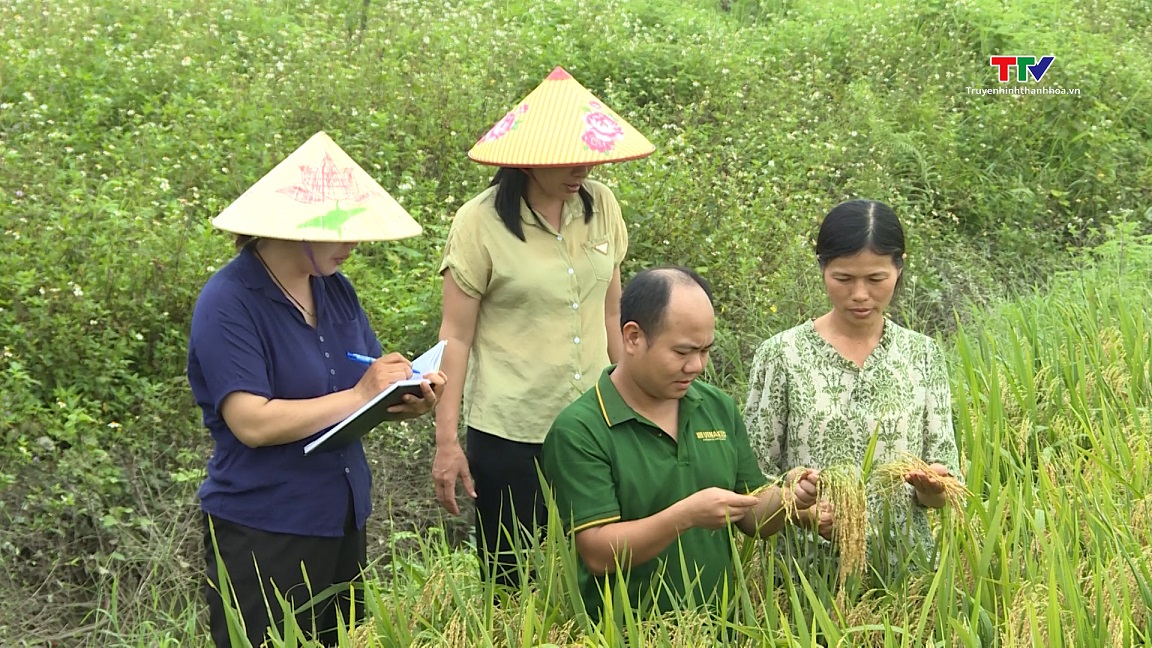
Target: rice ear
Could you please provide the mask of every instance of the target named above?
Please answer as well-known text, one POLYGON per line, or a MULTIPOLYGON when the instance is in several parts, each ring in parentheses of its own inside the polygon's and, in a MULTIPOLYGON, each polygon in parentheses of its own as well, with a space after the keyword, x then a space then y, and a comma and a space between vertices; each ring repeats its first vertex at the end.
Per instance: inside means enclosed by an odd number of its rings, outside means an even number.
POLYGON ((820 472, 821 497, 832 505, 835 522, 833 529, 833 541, 839 551, 838 586, 843 590, 849 576, 863 573, 866 565, 867 547, 866 533, 868 524, 865 494, 862 473, 859 467, 851 464, 828 467, 820 472))
MULTIPOLYGON (((894 460, 877 466, 873 473, 875 480, 875 486, 886 499, 891 499, 903 494, 903 486, 905 482, 905 476, 912 471, 926 472, 931 470, 930 465, 921 458, 909 453, 903 453, 894 460)), ((938 478, 944 486, 944 497, 948 505, 954 507, 962 507, 965 500, 970 494, 966 487, 953 475, 938 478)))

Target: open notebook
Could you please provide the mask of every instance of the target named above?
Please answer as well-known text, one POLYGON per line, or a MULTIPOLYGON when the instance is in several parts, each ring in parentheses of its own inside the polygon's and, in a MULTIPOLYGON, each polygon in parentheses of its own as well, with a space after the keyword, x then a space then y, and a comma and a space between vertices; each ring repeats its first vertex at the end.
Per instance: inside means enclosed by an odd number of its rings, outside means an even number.
POLYGON ((317 450, 328 450, 343 447, 362 437, 384 421, 395 420, 397 416, 387 411, 391 406, 403 404, 403 395, 411 394, 421 398, 423 393, 420 386, 423 381, 416 373, 424 374, 438 372, 446 341, 440 341, 412 362, 413 378, 394 383, 351 415, 305 446, 303 454, 307 455, 317 450))

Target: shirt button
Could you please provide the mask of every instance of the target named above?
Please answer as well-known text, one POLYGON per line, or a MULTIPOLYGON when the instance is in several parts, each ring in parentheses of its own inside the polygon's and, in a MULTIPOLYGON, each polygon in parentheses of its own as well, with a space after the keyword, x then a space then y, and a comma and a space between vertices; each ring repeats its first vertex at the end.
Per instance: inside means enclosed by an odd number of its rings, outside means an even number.
POLYGON ((574 337, 573 340, 574 344, 579 344, 580 342, 580 338, 578 337, 574 337))
POLYGON ((581 379, 582 374, 578 373, 576 373, 575 375, 574 373, 574 378, 577 380, 581 379))
POLYGON ((329 352, 325 352, 324 355, 325 358, 329 358, 330 356, 329 352))
POLYGON ((575 302, 572 303, 572 307, 573 309, 577 309, 579 308, 579 304, 575 302))
POLYGON ((334 369, 330 369, 330 374, 332 375, 336 374, 335 373, 334 369))
POLYGON ((563 236, 561 235, 557 235, 556 239, 559 241, 563 241, 563 236))
POLYGON ((568 268, 568 274, 572 275, 575 271, 574 272, 574 268, 568 268))
POLYGON ((350 472, 350 468, 346 467, 345 466, 344 471, 347 474, 351 473, 350 472))
POLYGON ((324 342, 324 338, 321 334, 321 336, 319 336, 319 340, 321 343, 324 342))

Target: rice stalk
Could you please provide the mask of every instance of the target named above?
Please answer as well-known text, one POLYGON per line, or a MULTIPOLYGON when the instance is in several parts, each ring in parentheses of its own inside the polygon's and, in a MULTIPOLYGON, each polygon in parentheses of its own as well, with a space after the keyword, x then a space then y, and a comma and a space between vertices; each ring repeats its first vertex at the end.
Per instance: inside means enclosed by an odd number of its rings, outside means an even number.
POLYGON ((1108 326, 1103 328, 1099 331, 1095 342, 1099 345, 1101 364, 1109 365, 1114 364, 1122 364, 1128 355, 1122 331, 1117 326, 1108 326))
POLYGON ((1066 607, 1060 606, 1060 622, 1054 626, 1062 629, 1064 636, 1060 638, 1051 638, 1049 631, 1051 624, 1047 623, 1047 610, 1053 597, 1062 603, 1064 598, 1063 593, 1051 591, 1046 583, 1034 581, 1027 581, 1020 584, 1011 602, 1005 609, 1006 616, 1000 628, 1000 643, 1006 646, 1050 646, 1055 641, 1062 641, 1063 645, 1075 646, 1076 642, 1069 613, 1066 607))
MULTIPOLYGON (((867 508, 860 466, 849 464, 841 464, 820 469, 818 481, 819 485, 817 499, 829 502, 834 512, 833 542, 839 549, 838 584, 842 592, 849 575, 863 573, 866 561, 867 508)), ((794 489, 788 486, 785 478, 785 486, 781 488, 781 505, 786 515, 794 520, 798 512, 794 489)))
POLYGON ((892 499, 903 493, 903 486, 906 482, 906 477, 910 472, 918 471, 933 475, 944 486, 943 495, 947 504, 955 509, 961 509, 970 493, 963 483, 954 475, 940 476, 935 474, 928 463, 915 455, 904 453, 893 460, 877 466, 874 473, 879 492, 887 498, 892 499))
POLYGON ((819 498, 830 502, 834 513, 833 540, 839 551, 838 586, 842 593, 849 576, 863 574, 867 556, 866 537, 868 523, 865 493, 860 467, 849 464, 843 464, 823 469, 819 474, 819 498))
POLYGON ((549 628, 546 639, 547 644, 559 646, 573 646, 588 645, 580 642, 581 633, 579 624, 574 620, 569 620, 562 623, 553 625, 549 628))
POLYGON ((1139 543, 1146 547, 1152 547, 1152 493, 1146 495, 1135 503, 1130 518, 1130 525, 1134 536, 1139 543))
MULTIPOLYGON (((1142 599, 1138 573, 1133 570, 1132 564, 1152 564, 1152 547, 1145 547, 1134 555, 1119 554, 1111 559, 1104 572, 1110 576, 1108 584, 1108 596, 1103 597, 1105 619, 1111 646, 1131 645, 1131 633, 1139 629, 1148 627, 1149 611, 1142 599)), ((1089 583, 1085 582, 1083 586, 1088 589, 1089 583)))
POLYGON ((370 624, 354 625, 348 630, 347 635, 350 648, 368 648, 375 644, 374 628, 370 624))
POLYGON ((1014 443, 1018 456, 1025 456, 1028 448, 1028 442, 1032 436, 1033 432, 1033 423, 1031 418, 1024 418, 1019 425, 1014 428, 1014 443))

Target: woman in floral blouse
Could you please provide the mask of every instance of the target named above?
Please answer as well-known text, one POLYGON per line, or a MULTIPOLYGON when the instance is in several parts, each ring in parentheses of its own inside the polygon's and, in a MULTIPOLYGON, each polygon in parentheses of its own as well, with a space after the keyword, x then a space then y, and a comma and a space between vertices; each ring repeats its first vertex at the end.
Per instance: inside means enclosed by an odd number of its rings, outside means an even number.
MULTIPOLYGON (((911 453, 930 463, 931 470, 910 472, 905 476, 907 495, 886 506, 874 488, 868 494, 870 568, 877 576, 879 567, 897 568, 911 557, 880 549, 891 544, 876 542, 903 536, 930 557, 934 544, 925 509, 944 506, 943 487, 938 476, 959 475, 958 454, 953 432, 949 386, 943 357, 932 339, 887 321, 884 314, 899 284, 906 254, 903 229, 890 207, 877 201, 853 200, 838 205, 826 215, 818 234, 816 254, 832 309, 822 316, 781 333, 763 343, 755 355, 745 416, 750 438, 766 475, 778 477, 798 468, 824 468, 847 464, 862 466, 871 438, 877 435, 872 465, 880 465, 911 453)), ((827 556, 836 513, 825 503, 798 512, 782 546, 795 558, 827 556)))

